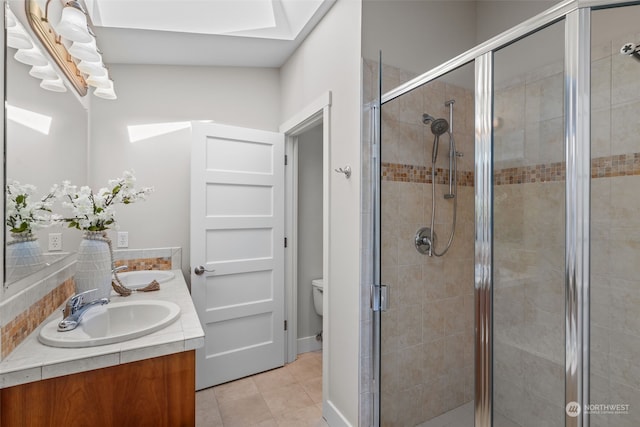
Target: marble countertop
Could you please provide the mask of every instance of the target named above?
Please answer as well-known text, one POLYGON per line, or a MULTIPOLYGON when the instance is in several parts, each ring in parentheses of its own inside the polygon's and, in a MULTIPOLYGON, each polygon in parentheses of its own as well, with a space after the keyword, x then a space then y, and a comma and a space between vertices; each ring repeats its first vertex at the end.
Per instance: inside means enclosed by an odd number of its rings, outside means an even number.
MULTIPOLYGON (((161 284, 159 291, 134 293, 128 297, 122 297, 114 293, 111 298, 111 303, 136 300, 162 300, 174 302, 181 307, 180 318, 163 329, 136 339, 113 344, 83 348, 60 348, 47 346, 37 341, 41 325, 8 356, 0 364, 0 388, 4 388, 40 380, 72 374, 191 350, 202 347, 204 343, 204 333, 202 328, 181 270, 172 270, 175 274, 175 278, 161 284)), ((51 316, 44 321, 43 325, 57 318, 62 319, 60 310, 56 310, 51 316)))

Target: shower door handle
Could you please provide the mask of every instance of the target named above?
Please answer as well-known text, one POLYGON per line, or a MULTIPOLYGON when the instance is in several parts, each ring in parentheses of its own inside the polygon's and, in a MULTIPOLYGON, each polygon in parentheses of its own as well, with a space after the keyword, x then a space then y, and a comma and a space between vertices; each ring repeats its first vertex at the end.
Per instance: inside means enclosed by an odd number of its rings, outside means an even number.
POLYGON ((387 311, 389 307, 388 302, 388 285, 372 285, 370 292, 370 304, 371 308, 374 312, 379 311, 387 311))

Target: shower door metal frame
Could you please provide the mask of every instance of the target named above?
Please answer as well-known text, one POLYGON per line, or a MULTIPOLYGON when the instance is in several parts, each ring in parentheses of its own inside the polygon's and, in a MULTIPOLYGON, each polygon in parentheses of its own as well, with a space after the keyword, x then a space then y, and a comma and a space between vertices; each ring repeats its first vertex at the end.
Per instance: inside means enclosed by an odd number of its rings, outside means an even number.
POLYGON ((490 51, 477 58, 475 62, 475 165, 474 169, 475 211, 475 273, 474 277, 475 309, 475 427, 493 426, 493 282, 492 268, 493 264, 493 214, 492 209, 493 187, 493 52, 490 51))
POLYGON ((582 409, 589 403, 589 332, 590 318, 589 314, 590 244, 590 190, 591 168, 590 133, 590 73, 591 69, 590 54, 590 8, 581 8, 567 14, 565 26, 565 72, 564 106, 565 124, 564 133, 566 174, 565 183, 565 348, 565 427, 589 427, 589 415, 580 410, 576 416, 569 411, 569 406, 577 404, 582 409))
MULTIPOLYGON (((492 170, 493 52, 559 21, 565 20, 565 58, 564 85, 565 117, 564 136, 566 169, 565 202, 565 405, 576 401, 582 409, 589 401, 589 342, 590 217, 590 186, 591 174, 590 131, 590 26, 592 10, 618 6, 638 5, 640 1, 608 0, 566 0, 460 55, 381 95, 378 107, 475 60, 475 104, 476 108, 475 119, 476 142, 475 165, 475 216, 476 220, 475 253, 476 384, 475 409, 475 427, 491 427, 493 408, 492 383, 492 257, 493 253, 492 170)), ((589 414, 580 413, 577 417, 565 415, 565 427, 589 427, 589 414)), ((375 250, 379 257, 379 239, 375 250)), ((373 164, 380 159, 374 157, 373 164)))

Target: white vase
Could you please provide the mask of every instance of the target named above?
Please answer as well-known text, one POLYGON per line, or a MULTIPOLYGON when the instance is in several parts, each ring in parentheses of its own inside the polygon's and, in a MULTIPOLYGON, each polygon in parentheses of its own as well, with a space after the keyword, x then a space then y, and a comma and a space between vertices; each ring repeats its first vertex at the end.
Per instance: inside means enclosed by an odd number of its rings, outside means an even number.
POLYGON ((79 293, 95 289, 95 293, 89 296, 90 299, 109 298, 111 294, 112 266, 111 251, 106 233, 102 232, 86 232, 79 246, 77 257, 75 278, 76 290, 79 293))
POLYGON ((44 264, 44 259, 42 251, 36 238, 30 233, 12 233, 13 240, 7 246, 5 270, 6 270, 6 281, 11 282, 24 277, 40 269, 44 264))

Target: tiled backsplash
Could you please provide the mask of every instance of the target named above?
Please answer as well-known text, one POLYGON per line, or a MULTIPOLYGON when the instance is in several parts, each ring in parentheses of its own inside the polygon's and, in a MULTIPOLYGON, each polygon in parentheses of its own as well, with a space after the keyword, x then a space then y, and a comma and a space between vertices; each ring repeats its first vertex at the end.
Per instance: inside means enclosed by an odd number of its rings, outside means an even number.
POLYGON ((172 270, 172 265, 171 258, 165 257, 160 257, 156 258, 140 258, 121 260, 113 262, 117 268, 118 267, 126 265, 127 267, 126 271, 156 270, 172 270))
MULTIPOLYGON (((48 317, 64 303, 75 291, 75 285, 73 281, 73 273, 75 269, 75 260, 59 270, 45 278, 36 282, 23 291, 9 298, 0 305, 0 360, 8 355, 31 333, 48 317)), ((115 266, 127 265, 131 271, 153 269, 162 270, 181 269, 181 248, 172 248, 146 249, 138 250, 134 249, 118 250, 114 251, 115 266)))
POLYGON ((2 351, 1 358, 5 357, 9 354, 31 333, 52 313, 59 307, 74 293, 75 287, 73 278, 69 278, 31 306, 5 325, 0 328, 0 332, 2 343, 1 347, 2 351))

